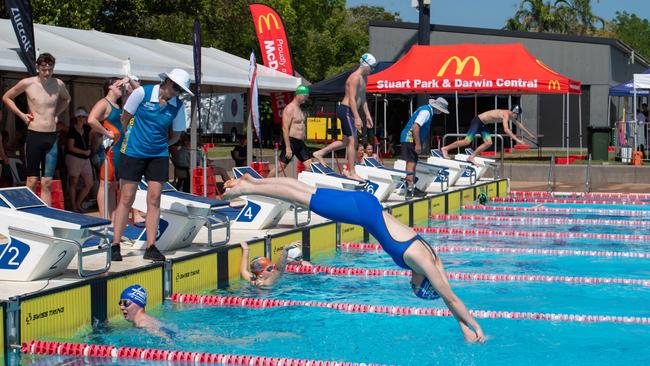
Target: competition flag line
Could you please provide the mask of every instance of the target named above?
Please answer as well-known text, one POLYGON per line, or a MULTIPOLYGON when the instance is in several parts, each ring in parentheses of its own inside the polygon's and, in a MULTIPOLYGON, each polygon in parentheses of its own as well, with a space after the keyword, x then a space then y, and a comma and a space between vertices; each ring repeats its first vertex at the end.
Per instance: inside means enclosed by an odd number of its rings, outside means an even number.
MULTIPOLYGON (((426 308, 382 305, 375 305, 329 302, 273 299, 269 298, 249 298, 225 296, 182 294, 174 293, 171 298, 173 302, 208 305, 222 307, 232 307, 258 309, 299 306, 310 307, 326 308, 355 313, 377 313, 394 315, 448 317, 453 316, 450 310, 445 308, 426 308)), ((561 322, 600 323, 624 323, 650 325, 650 318, 646 317, 578 314, 504 311, 480 310, 468 310, 475 318, 510 319, 533 320, 561 322)))
POLYGON ((650 199, 650 194, 646 193, 626 193, 604 192, 591 192, 587 193, 581 192, 558 192, 536 191, 511 191, 509 195, 515 197, 551 198, 584 198, 607 199, 624 199, 637 200, 650 199))
POLYGON ((194 364, 205 363, 226 365, 261 366, 381 366, 377 364, 335 361, 327 361, 246 355, 219 354, 213 353, 177 351, 147 348, 120 347, 109 345, 97 345, 62 342, 38 341, 33 340, 28 343, 24 343, 21 348, 21 354, 42 355, 60 355, 84 357, 93 357, 119 359, 128 359, 158 361, 171 361, 194 364))
POLYGON ((463 209, 470 210, 497 211, 533 212, 536 213, 551 213, 560 214, 583 213, 587 213, 605 215, 627 216, 646 217, 650 217, 650 210, 629 210, 607 209, 575 208, 559 208, 537 207, 500 206, 467 205, 465 205, 463 209))
POLYGON ((582 239, 586 238, 591 239, 616 240, 650 242, 650 235, 624 234, 598 233, 557 232, 520 231, 510 230, 476 229, 455 228, 423 227, 416 226, 411 228, 416 232, 420 233, 439 234, 477 235, 484 236, 526 237, 543 238, 569 238, 582 239))
POLYGON ((618 220, 596 219, 578 219, 564 218, 542 217, 498 216, 470 215, 432 215, 431 218, 435 220, 455 220, 467 221, 504 222, 525 223, 548 224, 586 225, 601 225, 620 226, 643 227, 650 227, 650 221, 636 220, 618 220))
POLYGON ((544 198, 522 197, 492 197, 488 200, 492 202, 509 202, 544 203, 567 204, 599 204, 622 205, 636 205, 640 206, 649 205, 650 203, 645 201, 623 200, 608 200, 586 199, 577 199, 569 198, 571 199, 559 198, 544 198))
MULTIPOLYGON (((561 276, 549 275, 534 275, 482 273, 447 272, 447 277, 451 280, 482 281, 499 282, 526 282, 549 283, 592 284, 625 284, 645 286, 650 286, 650 280, 622 278, 588 277, 561 276)), ((398 276, 411 277, 412 270, 378 269, 317 266, 301 266, 287 265, 284 270, 289 273, 306 274, 323 274, 345 276, 364 276, 377 277, 398 276)))
MULTIPOLYGON (((650 253, 638 252, 602 251, 584 250, 556 249, 520 248, 496 247, 461 246, 433 246, 434 250, 441 253, 445 252, 449 253, 454 252, 500 253, 505 254, 545 255, 550 256, 573 256, 596 257, 609 257, 632 258, 650 259, 650 253)), ((383 252, 381 245, 373 243, 364 243, 346 242, 338 245, 340 250, 353 252, 366 251, 383 252)))

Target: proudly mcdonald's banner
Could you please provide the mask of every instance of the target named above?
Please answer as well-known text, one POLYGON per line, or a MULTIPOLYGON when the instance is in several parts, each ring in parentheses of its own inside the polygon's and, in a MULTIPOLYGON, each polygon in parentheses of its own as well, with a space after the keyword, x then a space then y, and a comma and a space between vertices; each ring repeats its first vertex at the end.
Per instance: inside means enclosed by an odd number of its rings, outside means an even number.
POLYGON ((380 72, 370 75, 368 79, 367 91, 375 93, 440 93, 457 91, 462 93, 491 92, 525 94, 568 93, 581 94, 581 83, 558 73, 530 54, 522 44, 497 44, 493 45, 475 44, 462 44, 460 45, 425 46, 414 45, 403 57, 390 67, 380 72))
MULTIPOLYGON (((293 76, 293 70, 288 41, 282 20, 276 11, 272 8, 266 5, 260 4, 250 4, 249 7, 252 15, 256 33, 260 44, 261 53, 265 66, 293 76)), ((277 125, 282 123, 282 110, 293 99, 293 93, 288 93, 272 93, 271 96, 274 121, 277 125)))

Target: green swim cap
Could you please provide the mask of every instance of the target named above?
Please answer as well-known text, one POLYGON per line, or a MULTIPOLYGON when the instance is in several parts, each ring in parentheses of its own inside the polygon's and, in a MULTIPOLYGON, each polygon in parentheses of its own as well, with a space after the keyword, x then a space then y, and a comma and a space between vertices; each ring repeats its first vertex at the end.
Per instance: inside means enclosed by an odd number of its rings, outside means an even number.
POLYGON ((300 84, 297 88, 295 92, 296 95, 308 95, 310 92, 309 88, 305 85, 304 84, 300 84))

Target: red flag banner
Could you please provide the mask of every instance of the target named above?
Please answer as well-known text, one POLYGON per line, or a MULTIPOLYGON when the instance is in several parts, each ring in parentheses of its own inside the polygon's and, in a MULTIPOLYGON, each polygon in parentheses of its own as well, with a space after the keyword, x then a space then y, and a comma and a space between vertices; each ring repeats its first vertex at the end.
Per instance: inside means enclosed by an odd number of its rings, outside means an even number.
MULTIPOLYGON (((288 41, 282 19, 274 9, 266 5, 260 4, 250 4, 249 6, 253 19, 255 30, 260 44, 261 54, 265 66, 293 76, 293 70, 292 63, 288 41)), ((281 124, 282 118, 282 111, 287 104, 292 100, 293 93, 273 93, 271 94, 274 123, 281 124)))

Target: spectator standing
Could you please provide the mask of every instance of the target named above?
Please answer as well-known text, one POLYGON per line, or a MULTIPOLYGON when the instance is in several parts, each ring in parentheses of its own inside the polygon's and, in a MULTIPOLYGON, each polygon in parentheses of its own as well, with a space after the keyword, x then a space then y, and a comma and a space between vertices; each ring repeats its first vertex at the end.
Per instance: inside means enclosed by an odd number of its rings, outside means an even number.
POLYGON ((81 107, 75 110, 74 115, 74 122, 69 128, 66 141, 66 154, 65 161, 68 173, 69 181, 68 189, 72 211, 83 212, 82 204, 93 186, 93 177, 90 159, 93 151, 90 142, 91 127, 87 124, 88 114, 85 108, 81 107), (82 189, 77 193, 80 176, 82 179, 82 189))

